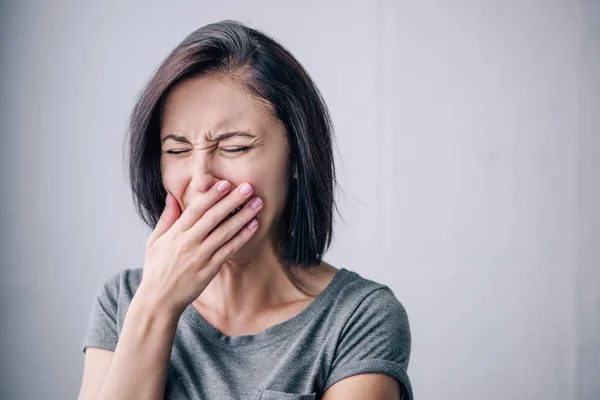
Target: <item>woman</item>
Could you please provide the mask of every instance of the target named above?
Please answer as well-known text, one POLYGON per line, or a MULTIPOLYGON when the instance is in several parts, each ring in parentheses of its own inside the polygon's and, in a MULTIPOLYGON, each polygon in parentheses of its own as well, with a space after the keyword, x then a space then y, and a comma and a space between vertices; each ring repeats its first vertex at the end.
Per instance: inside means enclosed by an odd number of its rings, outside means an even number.
POLYGON ((343 268, 338 269, 321 260, 331 241, 335 178, 330 119, 322 97, 305 70, 285 48, 264 34, 231 20, 205 26, 190 34, 164 61, 140 95, 132 114, 129 139, 131 185, 138 213, 153 230, 147 241, 144 268, 124 270, 106 281, 97 294, 83 346, 85 360, 80 399, 320 399, 332 400, 413 398, 406 372, 410 350, 410 332, 406 312, 389 288, 343 268))

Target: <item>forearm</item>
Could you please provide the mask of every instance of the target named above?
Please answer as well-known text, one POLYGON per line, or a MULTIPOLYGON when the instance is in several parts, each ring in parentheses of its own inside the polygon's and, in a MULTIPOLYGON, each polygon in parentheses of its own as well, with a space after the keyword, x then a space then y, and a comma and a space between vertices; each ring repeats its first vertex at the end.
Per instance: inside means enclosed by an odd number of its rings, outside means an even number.
POLYGON ((139 292, 132 300, 126 315, 123 326, 111 365, 97 400, 160 399, 164 398, 167 371, 179 315, 162 310, 147 301, 139 292))

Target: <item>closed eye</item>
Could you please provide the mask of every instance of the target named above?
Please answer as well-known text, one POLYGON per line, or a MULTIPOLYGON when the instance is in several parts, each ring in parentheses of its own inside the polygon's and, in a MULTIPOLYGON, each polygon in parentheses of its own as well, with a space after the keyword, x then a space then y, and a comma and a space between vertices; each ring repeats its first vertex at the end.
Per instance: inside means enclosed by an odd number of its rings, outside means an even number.
MULTIPOLYGON (((245 146, 247 147, 243 147, 232 149, 221 149, 225 152, 230 153, 241 153, 246 152, 252 148, 249 146, 245 146)), ((178 154, 187 153, 185 152, 191 151, 189 149, 187 150, 178 150, 180 151, 174 150, 170 150, 166 151, 166 153, 175 155, 178 154)))
POLYGON ((247 147, 243 147, 232 149, 221 149, 224 151, 230 153, 239 153, 248 151, 248 150, 252 148, 248 146, 247 147))
POLYGON ((170 150, 166 151, 166 153, 171 154, 179 154, 184 153, 190 151, 188 150, 177 151, 175 150, 170 150))

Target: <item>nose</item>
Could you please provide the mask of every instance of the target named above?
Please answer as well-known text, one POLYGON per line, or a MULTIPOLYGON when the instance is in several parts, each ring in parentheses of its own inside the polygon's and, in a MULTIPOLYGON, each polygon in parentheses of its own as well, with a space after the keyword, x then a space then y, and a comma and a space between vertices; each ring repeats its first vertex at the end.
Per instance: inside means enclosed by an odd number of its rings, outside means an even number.
POLYGON ((192 177, 190 184, 190 189, 197 193, 204 193, 210 189, 218 180, 211 171, 210 166, 204 161, 196 161, 193 168, 192 177))

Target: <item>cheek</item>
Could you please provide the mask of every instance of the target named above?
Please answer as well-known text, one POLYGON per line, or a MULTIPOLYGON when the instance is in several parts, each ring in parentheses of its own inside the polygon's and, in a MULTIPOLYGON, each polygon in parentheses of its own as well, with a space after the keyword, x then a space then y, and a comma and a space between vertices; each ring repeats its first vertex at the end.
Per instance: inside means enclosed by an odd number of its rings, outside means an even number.
POLYGON ((286 170, 283 168, 275 168, 271 167, 255 175, 254 185, 256 189, 256 194, 262 198, 264 202, 264 206, 258 216, 266 219, 265 221, 275 218, 283 213, 286 202, 289 179, 286 179, 286 170))
POLYGON ((258 185, 262 178, 262 172, 258 165, 250 160, 244 160, 241 159, 237 160, 225 160, 219 163, 215 163, 214 170, 215 176, 220 179, 226 179, 232 182, 236 185, 239 185, 245 182, 258 185))
POLYGON ((167 163, 161 163, 161 176, 163 185, 166 190, 174 195, 178 198, 181 198, 186 184, 186 175, 187 175, 185 169, 174 166, 167 163))
POLYGON ((285 196, 289 180, 288 176, 289 172, 286 165, 284 161, 281 163, 274 163, 266 167, 261 171, 259 173, 262 183, 267 191, 277 199, 283 199, 285 196))

